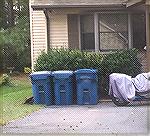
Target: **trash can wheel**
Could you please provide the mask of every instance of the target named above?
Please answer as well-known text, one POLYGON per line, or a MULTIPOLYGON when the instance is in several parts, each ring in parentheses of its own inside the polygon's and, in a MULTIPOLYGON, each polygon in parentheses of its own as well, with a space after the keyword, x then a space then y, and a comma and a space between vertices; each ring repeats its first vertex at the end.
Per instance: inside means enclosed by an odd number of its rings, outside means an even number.
POLYGON ((111 96, 111 98, 113 102, 116 106, 127 106, 130 102, 123 100, 122 100, 118 98, 114 97, 113 93, 111 96))

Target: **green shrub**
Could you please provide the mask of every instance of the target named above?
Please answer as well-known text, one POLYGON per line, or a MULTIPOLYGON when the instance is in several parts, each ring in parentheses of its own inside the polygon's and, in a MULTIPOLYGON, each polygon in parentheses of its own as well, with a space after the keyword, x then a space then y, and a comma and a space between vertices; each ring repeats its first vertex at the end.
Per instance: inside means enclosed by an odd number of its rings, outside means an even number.
POLYGON ((100 83, 101 94, 108 94, 108 90, 109 84, 108 85, 109 79, 109 75, 114 72, 119 73, 124 73, 133 76, 135 76, 141 72, 141 65, 137 57, 137 55, 138 51, 134 49, 120 51, 112 52, 108 54, 103 55, 99 53, 91 52, 85 52, 77 50, 73 50, 61 49, 60 50, 56 49, 51 49, 46 53, 42 53, 38 58, 35 66, 35 70, 38 71, 49 70, 47 71, 66 70, 75 70, 83 68, 93 68, 98 70, 98 75, 100 83))
POLYGON ((137 56, 138 52, 138 50, 134 49, 129 49, 131 50, 126 50, 113 52, 106 55, 105 56, 102 63, 103 69, 103 74, 109 73, 108 74, 116 72, 118 73, 122 73, 127 74, 133 76, 135 76, 141 72, 141 66, 142 66, 137 56))
POLYGON ((102 55, 94 53, 83 52, 78 50, 74 50, 60 49, 50 49, 47 54, 43 52, 42 55, 39 56, 36 63, 35 68, 36 71, 49 70, 49 71, 60 70, 73 70, 73 71, 78 69, 85 68, 95 68, 99 69, 102 67, 100 66, 102 59, 102 55))
POLYGON ((138 52, 138 50, 136 49, 129 49, 131 50, 126 50, 113 52, 106 55, 105 56, 102 62, 102 71, 101 69, 102 81, 101 86, 103 87, 102 90, 108 90, 106 91, 108 94, 109 80, 109 75, 112 73, 123 73, 131 76, 134 77, 138 74, 141 73, 141 66, 142 66, 137 56, 138 52))
POLYGON ((10 76, 7 74, 3 74, 1 78, 1 85, 9 85, 11 83, 10 80, 10 76))
POLYGON ((31 72, 31 68, 27 67, 24 67, 24 73, 26 74, 30 74, 31 72))

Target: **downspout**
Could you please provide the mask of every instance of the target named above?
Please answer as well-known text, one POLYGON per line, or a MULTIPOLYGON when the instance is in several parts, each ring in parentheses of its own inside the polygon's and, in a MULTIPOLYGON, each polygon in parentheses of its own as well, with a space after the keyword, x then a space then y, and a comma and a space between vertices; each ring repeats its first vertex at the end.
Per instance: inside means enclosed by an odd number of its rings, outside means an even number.
POLYGON ((50 46, 50 24, 49 20, 50 20, 48 13, 48 10, 47 9, 43 9, 43 11, 45 15, 46 19, 46 23, 47 35, 47 48, 46 52, 49 50, 50 46))
POLYGON ((99 47, 99 37, 98 32, 99 34, 98 29, 98 14, 96 13, 94 13, 94 33, 95 37, 94 35, 95 41, 95 52, 98 52, 100 50, 99 47))
POLYGON ((133 33, 132 22, 132 18, 131 13, 128 13, 128 47, 129 49, 133 48, 133 33))
POLYGON ((34 60, 33 47, 33 27, 32 29, 33 25, 32 27, 33 23, 32 16, 33 12, 32 14, 33 10, 31 6, 31 0, 29 2, 29 4, 30 18, 30 34, 31 44, 30 42, 31 46, 31 68, 33 73, 34 69, 34 60))

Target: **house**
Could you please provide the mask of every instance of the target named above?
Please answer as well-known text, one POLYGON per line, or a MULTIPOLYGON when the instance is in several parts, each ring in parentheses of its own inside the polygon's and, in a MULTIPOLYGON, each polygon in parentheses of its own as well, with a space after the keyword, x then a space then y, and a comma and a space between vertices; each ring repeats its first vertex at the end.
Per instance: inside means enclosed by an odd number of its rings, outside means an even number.
POLYGON ((150 0, 60 0, 30 0, 29 4, 30 8, 30 22, 31 44, 31 51, 32 67, 32 71, 34 68, 34 64, 41 51, 46 51, 50 48, 68 48, 100 52, 104 53, 113 50, 120 49, 137 48, 141 50, 141 53, 139 54, 140 58, 142 57, 143 66, 145 63, 147 70, 150 70, 150 54, 149 55, 150 47, 150 34, 149 30, 150 24, 150 0), (147 45, 147 51, 142 50, 147 45))

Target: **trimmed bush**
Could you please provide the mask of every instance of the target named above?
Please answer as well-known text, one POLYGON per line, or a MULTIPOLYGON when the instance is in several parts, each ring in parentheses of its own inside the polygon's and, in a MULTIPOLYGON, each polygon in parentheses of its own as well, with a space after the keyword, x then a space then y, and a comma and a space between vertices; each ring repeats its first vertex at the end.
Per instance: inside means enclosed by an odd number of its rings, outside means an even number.
POLYGON ((106 55, 105 56, 102 62, 103 69, 101 70, 103 70, 103 74, 109 73, 108 74, 116 72, 117 73, 122 73, 127 74, 133 76, 135 76, 141 72, 141 66, 142 66, 137 56, 138 52, 138 50, 136 49, 129 49, 131 50, 126 50, 113 52, 106 55))
POLYGON ((93 53, 84 52, 77 50, 58 49, 50 49, 47 54, 43 52, 38 58, 35 66, 35 70, 38 71, 47 70, 51 71, 62 70, 73 70, 73 71, 78 69, 85 68, 98 68, 96 69, 100 70, 101 66, 100 66, 103 56, 99 54, 93 53))
POLYGON ((108 93, 109 81, 109 75, 112 73, 123 73, 131 76, 134 77, 138 74, 141 73, 141 68, 142 66, 137 56, 138 52, 138 50, 136 49, 132 49, 128 50, 124 50, 120 51, 112 52, 104 56, 102 63, 101 76, 102 77, 101 82, 102 90, 106 90, 103 92, 108 93))
POLYGON ((121 51, 111 52, 109 54, 105 54, 103 55, 99 53, 91 52, 85 52, 77 50, 59 49, 50 49, 47 54, 43 52, 38 58, 35 67, 35 71, 42 71, 46 70, 50 71, 63 70, 75 70, 83 68, 91 68, 98 69, 98 75, 100 83, 101 93, 101 94, 106 95, 108 94, 108 90, 109 84, 108 85, 109 79, 109 75, 112 73, 123 73, 128 75, 135 76, 141 72, 141 65, 137 56, 138 51, 135 49, 125 50, 121 51))

